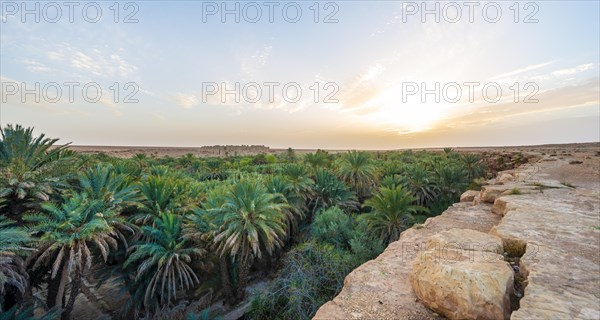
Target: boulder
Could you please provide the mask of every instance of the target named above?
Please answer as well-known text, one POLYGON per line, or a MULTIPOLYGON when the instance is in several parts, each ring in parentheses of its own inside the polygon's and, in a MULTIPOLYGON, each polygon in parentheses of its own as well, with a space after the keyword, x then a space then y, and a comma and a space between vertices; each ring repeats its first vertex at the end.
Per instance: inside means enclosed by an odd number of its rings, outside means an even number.
POLYGON ((509 319, 511 313, 510 294, 513 290, 513 270, 501 255, 490 252, 455 250, 428 250, 417 256, 413 262, 410 278, 413 289, 419 300, 428 307, 450 319, 509 319))
POLYGON ((508 186, 500 185, 489 185, 487 186, 483 186, 480 192, 480 196, 479 196, 482 202, 485 202, 493 204, 497 197, 498 197, 504 192, 507 190, 512 189, 508 186))
POLYGON ((502 183, 514 181, 514 176, 510 174, 506 173, 502 173, 498 179, 499 182, 504 182, 502 183))
POLYGON ((504 200, 506 199, 498 198, 494 201, 494 203, 491 210, 493 214, 494 213, 503 216, 505 215, 508 210, 507 209, 507 202, 504 200))
POLYGON ((460 197, 460 202, 473 202, 475 198, 479 196, 480 191, 470 190, 466 190, 460 197))
POLYGON ((429 250, 452 249, 503 253, 503 245, 502 241, 499 237, 478 231, 469 229, 452 228, 448 230, 437 233, 430 237, 425 247, 429 250))

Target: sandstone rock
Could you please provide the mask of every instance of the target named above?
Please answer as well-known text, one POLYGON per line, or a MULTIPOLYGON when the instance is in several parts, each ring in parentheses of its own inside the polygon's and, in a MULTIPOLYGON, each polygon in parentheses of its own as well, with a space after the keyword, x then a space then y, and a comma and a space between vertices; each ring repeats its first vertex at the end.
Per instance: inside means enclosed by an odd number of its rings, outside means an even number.
POLYGON ((475 197, 479 196, 480 191, 470 190, 466 190, 460 197, 460 202, 470 202, 474 201, 475 197))
POLYGON ((375 259, 367 262, 353 271, 346 277, 343 288, 337 297, 320 307, 313 319, 319 320, 378 319, 396 319, 441 320, 444 319, 419 302, 413 290, 409 277, 412 267, 412 261, 425 247, 430 235, 454 228, 471 229, 486 233, 499 222, 500 216, 490 213, 491 205, 485 204, 475 206, 469 203, 457 203, 450 207, 441 215, 427 219, 421 228, 411 228, 403 232, 399 241, 391 243, 385 251, 375 259))
POLYGON ((503 256, 489 252, 454 250, 439 251, 430 250, 415 258, 410 276, 411 283, 416 295, 425 305, 451 319, 509 319, 511 311, 510 294, 513 290, 513 271, 507 262, 503 261, 503 256))
MULTIPOLYGON (((410 276, 413 259, 425 252, 430 238, 453 228, 470 229, 495 235, 502 239, 506 246, 504 250, 517 257, 524 252, 519 262, 520 274, 526 284, 524 295, 520 301, 520 308, 509 315, 512 320, 547 319, 600 319, 600 279, 597 274, 600 269, 600 231, 594 228, 600 220, 600 182, 596 163, 592 169, 569 165, 567 160, 522 165, 519 169, 519 179, 499 185, 485 185, 481 192, 481 205, 462 202, 453 205, 441 215, 427 219, 421 228, 411 228, 402 233, 400 240, 391 244, 379 257, 364 264, 349 274, 339 295, 319 309, 314 319, 400 319, 439 320, 439 315, 419 301, 410 276), (560 186, 566 173, 570 183, 578 184, 576 189, 560 186), (501 195, 517 187, 523 193, 518 195, 501 195)), ((453 305, 465 305, 459 298, 467 297, 465 287, 474 292, 483 286, 469 280, 475 278, 499 280, 498 276, 486 276, 485 272, 498 268, 488 268, 467 274, 474 267, 464 268, 456 265, 469 259, 451 264, 443 260, 430 264, 453 275, 438 283, 447 284, 457 277, 463 278, 456 282, 461 287, 439 288, 436 281, 423 276, 419 295, 439 298, 440 303, 437 310, 449 302, 453 305), (449 291, 448 300, 440 294, 449 291)), ((492 255, 496 253, 463 250, 460 257, 485 254, 492 255)), ((487 311, 481 318, 507 317, 487 311)), ((474 305, 486 299, 474 297, 467 305, 474 305)), ((510 271, 504 261, 496 260, 497 264, 503 264, 510 271)), ((493 284, 485 282, 489 291, 493 284)), ((477 317, 466 314, 465 318, 477 317)), ((504 296, 497 301, 503 302, 504 296)))
POLYGON ((499 215, 503 216, 510 210, 510 206, 507 206, 507 203, 506 198, 500 197, 494 201, 494 205, 492 207, 492 212, 499 215))
POLYGON ((507 173, 503 173, 499 178, 498 181, 505 183, 505 182, 509 182, 514 181, 514 179, 513 175, 507 173))
POLYGON ((520 262, 521 269, 527 272, 527 286, 523 297, 520 302, 520 308, 512 314, 511 319, 600 319, 600 306, 598 302, 600 291, 598 272, 600 268, 600 233, 589 226, 597 225, 600 218, 600 200, 598 189, 586 190, 579 188, 573 190, 554 188, 540 192, 517 196, 501 197, 506 206, 511 208, 504 216, 499 224, 489 232, 505 239, 518 239, 526 244, 526 251, 520 262))
POLYGON ((440 232, 430 237, 426 245, 427 250, 453 249, 464 250, 493 252, 498 253, 502 253, 502 240, 495 236, 475 230, 454 228, 452 229, 440 232))
POLYGON ((497 197, 498 197, 504 192, 507 190, 512 189, 508 186, 502 185, 490 185, 488 186, 483 186, 479 196, 481 200, 481 201, 493 204, 497 197))

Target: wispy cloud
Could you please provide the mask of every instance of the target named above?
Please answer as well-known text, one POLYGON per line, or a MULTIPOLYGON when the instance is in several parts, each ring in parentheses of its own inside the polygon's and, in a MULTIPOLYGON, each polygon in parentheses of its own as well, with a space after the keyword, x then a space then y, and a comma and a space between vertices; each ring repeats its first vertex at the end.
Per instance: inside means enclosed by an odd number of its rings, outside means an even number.
POLYGON ((64 59, 64 54, 60 52, 55 51, 51 51, 47 53, 47 56, 49 60, 58 61, 63 61, 64 59))
POLYGON ((166 119, 165 115, 163 113, 157 112, 149 112, 148 115, 149 115, 155 119, 161 121, 165 121, 166 119))
POLYGON ((495 80, 509 77, 535 70, 548 66, 557 62, 557 60, 552 60, 554 61, 550 61, 543 63, 532 65, 527 66, 523 68, 518 69, 508 72, 497 75, 490 78, 491 80, 495 80))
MULTIPOLYGON (((38 110, 59 114, 89 115, 80 107, 94 105, 104 107, 115 116, 120 117, 123 113, 118 104, 115 103, 113 94, 109 91, 104 91, 100 100, 94 103, 86 102, 79 95, 75 95, 75 100, 70 100, 69 95, 64 92, 54 102, 54 96, 50 99, 41 93, 34 95, 28 95, 24 99, 18 91, 14 94, 6 94, 0 90, 0 95, 6 98, 6 105, 9 106, 34 108, 38 110)), ((22 90, 23 86, 31 89, 35 87, 32 83, 16 80, 8 77, 0 76, 0 82, 5 83, 13 82, 18 88, 17 90, 22 90)))
POLYGON ((239 54, 240 68, 243 74, 248 77, 252 78, 256 77, 258 72, 268 64, 273 48, 271 45, 263 45, 262 47, 256 50, 250 54, 239 54))
POLYGON ((51 68, 38 61, 33 60, 29 59, 25 59, 21 61, 23 62, 22 63, 26 65, 26 69, 30 71, 35 73, 38 72, 42 72, 46 73, 55 71, 51 68))
POLYGON ((186 109, 190 109, 195 106, 199 103, 199 99, 194 94, 176 93, 176 94, 172 96, 173 101, 178 105, 186 109))
POLYGON ((94 75, 108 77, 120 76, 121 77, 129 77, 137 68, 128 62, 117 53, 113 53, 106 57, 106 54, 97 49, 94 49, 86 53, 79 51, 74 52, 71 57, 71 66, 81 70, 89 72, 94 75))
POLYGON ((378 63, 370 66, 345 83, 341 85, 340 91, 338 95, 340 102, 338 107, 342 108, 346 111, 350 110, 361 113, 369 112, 365 110, 374 110, 379 103, 376 99, 384 89, 381 84, 376 81, 383 73, 386 68, 382 65, 378 63))
POLYGON ((587 63, 589 64, 584 64, 576 66, 577 67, 562 69, 558 70, 551 73, 552 75, 557 76, 573 75, 577 73, 593 69, 594 65, 593 63, 587 63))
POLYGON ((454 116, 447 119, 442 127, 459 127, 464 128, 470 126, 484 126, 528 115, 588 106, 599 105, 600 83, 600 78, 594 78, 575 85, 565 86, 541 92, 534 97, 540 102, 526 104, 521 102, 516 104, 511 101, 495 104, 487 104, 487 106, 481 106, 475 109, 465 109, 464 112, 457 112, 454 116))

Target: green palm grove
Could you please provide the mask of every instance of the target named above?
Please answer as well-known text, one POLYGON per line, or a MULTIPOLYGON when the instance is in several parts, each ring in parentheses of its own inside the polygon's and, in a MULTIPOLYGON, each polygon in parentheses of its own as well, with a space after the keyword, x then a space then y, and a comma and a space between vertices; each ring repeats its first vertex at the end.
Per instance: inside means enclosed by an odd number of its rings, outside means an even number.
POLYGON ((75 319, 76 307, 83 300, 100 305, 115 319, 165 318, 175 310, 188 310, 178 314, 181 319, 200 319, 215 317, 220 310, 210 307, 222 300, 226 308, 251 300, 251 308, 246 317, 252 319, 309 319, 321 305, 341 290, 344 277, 354 268, 379 254, 389 243, 398 240, 402 231, 444 210, 476 179, 484 176, 486 169, 478 155, 453 152, 420 152, 404 151, 375 153, 355 151, 333 154, 321 150, 308 154, 297 154, 291 149, 275 154, 218 158, 200 158, 190 155, 178 158, 140 155, 127 159, 116 158, 103 154, 79 154, 42 135, 35 136, 32 128, 9 125, 2 129, 0 144, 0 312, 3 317, 22 319, 75 319), (110 306, 92 293, 103 286, 117 287, 122 303, 110 306), (247 288, 264 282, 262 291, 255 293, 247 288), (184 308, 196 301, 195 310, 184 308))

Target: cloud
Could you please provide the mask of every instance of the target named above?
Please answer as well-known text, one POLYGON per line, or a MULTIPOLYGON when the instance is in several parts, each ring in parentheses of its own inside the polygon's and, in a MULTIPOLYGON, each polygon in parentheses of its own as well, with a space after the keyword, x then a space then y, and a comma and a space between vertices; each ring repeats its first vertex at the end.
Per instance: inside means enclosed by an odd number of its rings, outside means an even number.
POLYGON ((118 117, 122 117, 123 113, 120 109, 118 105, 114 103, 113 98, 114 97, 108 97, 103 95, 99 102, 98 103, 103 106, 107 108, 114 116, 118 117))
POLYGON ((29 59, 25 59, 21 61, 26 65, 26 69, 30 71, 35 73, 42 72, 46 73, 48 72, 52 72, 55 70, 46 66, 42 63, 34 60, 29 59))
POLYGON ((390 18, 382 25, 377 26, 374 30, 370 35, 370 37, 374 37, 386 33, 390 29, 395 28, 395 24, 396 25, 402 22, 402 13, 406 8, 408 4, 405 2, 401 2, 390 10, 391 14, 391 18, 390 18))
POLYGON ((140 88, 139 91, 147 95, 154 97, 158 97, 159 96, 155 93, 151 91, 143 89, 140 88))
POLYGON ((526 67, 518 69, 508 72, 494 76, 489 79, 494 80, 495 80, 509 77, 520 74, 522 73, 531 71, 542 68, 555 63, 558 61, 556 60, 552 61, 551 61, 534 65, 530 65, 526 67))
MULTIPOLYGON (((137 67, 127 61, 120 55, 116 53, 107 54, 97 49, 88 50, 87 52, 76 50, 70 48, 68 55, 70 55, 71 66, 77 69, 88 72, 96 76, 111 77, 117 77, 126 78, 131 77, 133 73, 137 70, 137 67)), ((123 51, 121 48, 119 51, 123 51)))
POLYGON ((263 45, 262 48, 255 50, 252 54, 248 55, 243 55, 239 58, 240 62, 240 68, 242 73, 246 76, 250 78, 255 78, 261 69, 265 67, 268 63, 270 59, 273 47, 270 45, 263 45))
POLYGON ((190 109, 196 105, 197 105, 199 101, 195 94, 176 93, 172 98, 175 102, 177 104, 182 107, 186 109, 190 109))
POLYGON ((156 119, 160 121, 165 121, 166 119, 165 115, 159 112, 149 112, 148 115, 149 115, 156 119))
POLYGON ((127 62, 127 61, 117 54, 112 54, 111 57, 111 61, 115 63, 118 72, 121 77, 126 77, 133 73, 137 68, 131 64, 127 62))
POLYGON ((75 68, 89 72, 95 75, 104 75, 104 71, 101 65, 97 60, 86 54, 78 51, 79 52, 75 52, 71 60, 71 66, 75 67, 75 68))
POLYGON ((555 76, 560 76, 571 75, 588 70, 593 69, 594 65, 593 63, 589 63, 587 64, 583 64, 572 68, 562 69, 552 72, 551 74, 555 76))
MULTIPOLYGON (((115 103, 113 94, 108 90, 103 90, 100 100, 94 103, 90 102, 85 102, 80 94, 82 92, 76 92, 74 96, 74 101, 70 101, 67 87, 59 87, 62 93, 58 97, 56 91, 51 89, 45 93, 41 90, 36 94, 29 94, 24 97, 21 94, 24 87, 30 90, 36 87, 34 84, 21 81, 2 76, 0 76, 0 83, 6 83, 13 82, 17 87, 17 92, 11 95, 4 93, 0 88, 0 96, 5 99, 7 106, 13 106, 19 108, 23 107, 36 109, 52 113, 67 114, 88 115, 86 112, 81 110, 83 106, 97 105, 105 107, 114 115, 119 117, 124 114, 120 109, 119 105, 115 103)), ((5 104, 3 100, 2 104, 5 104)))
POLYGON ((379 101, 375 98, 379 97, 381 92, 385 90, 376 80, 382 75, 385 69, 383 65, 377 63, 368 67, 348 81, 340 86, 340 92, 336 94, 336 98, 339 98, 339 107, 346 111, 351 111, 360 113, 371 112, 378 108, 379 101))
POLYGON ((64 54, 60 52, 52 51, 51 51, 47 53, 47 55, 48 59, 56 61, 63 61, 64 59, 64 54))
POLYGON ((511 101, 472 108, 454 113, 454 116, 446 119, 440 129, 489 126, 501 122, 509 122, 513 119, 529 115, 551 112, 563 111, 569 109, 598 105, 600 104, 599 96, 600 92, 600 78, 592 78, 577 85, 565 86, 537 93, 535 97, 540 102, 536 103, 515 103, 511 101))

